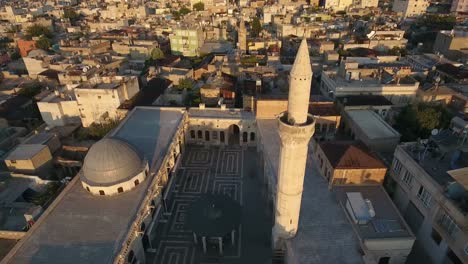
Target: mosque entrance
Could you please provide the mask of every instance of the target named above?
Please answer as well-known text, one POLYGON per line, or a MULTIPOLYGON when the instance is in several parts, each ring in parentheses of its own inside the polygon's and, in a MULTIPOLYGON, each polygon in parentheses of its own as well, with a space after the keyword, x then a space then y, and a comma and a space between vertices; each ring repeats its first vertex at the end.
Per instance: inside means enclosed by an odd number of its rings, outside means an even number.
POLYGON ((229 141, 229 145, 239 145, 240 137, 240 129, 238 125, 232 124, 234 125, 230 125, 228 129, 229 136, 228 141, 229 141))

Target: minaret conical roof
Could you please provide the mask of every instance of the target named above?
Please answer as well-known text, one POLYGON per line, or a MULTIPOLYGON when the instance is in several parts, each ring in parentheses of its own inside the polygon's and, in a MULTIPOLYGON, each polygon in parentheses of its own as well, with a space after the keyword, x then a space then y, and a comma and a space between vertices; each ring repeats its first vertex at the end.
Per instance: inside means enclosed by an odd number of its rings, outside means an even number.
POLYGON ((297 52, 294 63, 290 72, 291 77, 292 76, 301 77, 310 77, 312 74, 312 70, 310 60, 308 47, 306 38, 304 37, 297 52))

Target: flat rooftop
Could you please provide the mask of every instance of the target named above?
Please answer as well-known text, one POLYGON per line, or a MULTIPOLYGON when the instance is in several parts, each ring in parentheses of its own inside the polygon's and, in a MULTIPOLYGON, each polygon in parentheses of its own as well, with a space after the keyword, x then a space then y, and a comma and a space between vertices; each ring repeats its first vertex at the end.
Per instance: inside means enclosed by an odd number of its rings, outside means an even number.
MULTIPOLYGON (((84 190, 78 177, 74 178, 56 199, 26 235, 12 250, 3 261, 7 263, 112 263, 126 237, 129 228, 152 179, 150 175, 148 178, 131 191, 119 195, 108 197, 94 196, 84 190)), ((110 135, 115 136, 127 141, 144 153, 148 160, 153 160, 150 170, 153 172, 158 170, 161 162, 183 116, 183 111, 176 108, 171 109, 159 108, 144 108, 136 107, 126 118, 110 135)))
POLYGON ((36 144, 19 144, 14 150, 9 153, 5 159, 6 160, 29 160, 42 150, 47 147, 46 145, 36 144))
MULTIPOLYGON (((359 242, 341 207, 334 194, 328 190, 328 184, 325 179, 321 177, 317 166, 313 160, 312 147, 310 143, 302 197, 301 212, 298 230, 296 237, 289 241, 289 250, 291 250, 291 255, 295 259, 294 263, 310 263, 333 264, 337 263, 346 264, 362 263, 361 255, 358 250, 360 249, 359 242)), ((265 119, 256 121, 262 141, 261 144, 263 148, 264 158, 270 169, 275 175, 275 182, 278 168, 280 141, 277 126, 277 120, 273 119, 265 119)))
POLYGON ((375 212, 375 216, 366 224, 353 224, 359 235, 362 239, 391 238, 402 238, 406 237, 413 238, 413 236, 402 217, 399 213, 384 189, 379 185, 356 185, 350 186, 334 186, 333 191, 339 201, 343 206, 343 210, 345 208, 347 200, 347 193, 361 193, 364 199, 369 199, 371 202, 375 212))
MULTIPOLYGON (((386 83, 383 77, 382 80, 376 78, 372 78, 366 77, 361 80, 348 80, 338 75, 334 72, 325 72, 329 78, 335 82, 337 87, 352 87, 375 88, 380 88, 388 86, 397 86, 397 80, 388 80, 386 83)), ((408 88, 413 88, 417 82, 416 80, 409 76, 405 76, 399 80, 398 85, 399 89, 408 88)))
POLYGON ((463 151, 458 153, 458 150, 454 149, 442 150, 438 150, 434 148, 429 148, 424 156, 425 147, 421 144, 414 142, 405 143, 400 146, 424 171, 440 185, 443 187, 456 180, 446 172, 452 170, 459 168, 468 167, 468 153, 463 151), (453 158, 456 162, 451 162, 453 158), (455 158, 458 154, 458 158, 455 158), (454 167, 455 163, 457 167, 454 167))
POLYGON ((377 114, 373 111, 369 110, 346 110, 346 114, 355 125, 366 135, 371 139, 391 138, 400 137, 400 134, 387 123, 377 114))
POLYGON ((188 112, 190 117, 195 118, 211 118, 234 119, 255 119, 255 114, 251 112, 243 111, 239 109, 230 109, 222 110, 219 108, 207 108, 203 109, 195 108, 190 108, 188 112))

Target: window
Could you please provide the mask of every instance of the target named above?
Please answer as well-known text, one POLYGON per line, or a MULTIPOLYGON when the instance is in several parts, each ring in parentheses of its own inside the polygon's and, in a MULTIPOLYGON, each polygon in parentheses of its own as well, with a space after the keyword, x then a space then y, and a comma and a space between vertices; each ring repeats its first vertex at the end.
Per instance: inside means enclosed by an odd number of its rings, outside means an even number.
POLYGON ((77 97, 80 97, 80 94, 76 94, 77 97))
POLYGON ((98 96, 98 99, 101 99, 101 96, 98 96))
POLYGON ((105 192, 103 190, 99 190, 99 194, 101 195, 105 195, 105 192))
POLYGON ((212 134, 212 136, 213 140, 217 140, 218 138, 218 132, 217 131, 213 131, 212 134))
POLYGON ((90 191, 90 189, 87 185, 86 189, 89 193, 90 191))
POLYGON ((250 139, 251 141, 255 141, 255 134, 256 133, 252 132, 250 134, 250 139))
POLYGON ((394 160, 393 167, 393 171, 398 174, 400 174, 402 166, 402 165, 399 160, 395 158, 394 160))
POLYGON ((198 130, 200 131, 197 131, 197 136, 200 140, 202 137, 202 131, 198 130))
POLYGON ((437 245, 440 245, 440 243, 442 240, 442 238, 438 232, 434 229, 432 229, 432 231, 431 236, 434 241, 437 245))
POLYGON ((243 142, 247 142, 248 140, 248 133, 247 132, 243 132, 243 142))
POLYGON ((432 197, 430 193, 422 186, 421 185, 418 191, 417 197, 422 201, 425 207, 429 208, 430 206, 431 199, 432 197))
POLYGON ((413 176, 407 169, 401 178, 401 181, 410 188, 412 187, 412 184, 413 176))
POLYGON ((139 180, 137 178, 134 182, 134 183, 136 187, 139 183, 139 180))
POLYGON ((123 192, 123 188, 121 187, 118 188, 118 193, 122 193, 123 192))
POLYGON ((224 143, 225 141, 225 133, 226 132, 222 131, 220 133, 220 141, 224 143))
POLYGON ((195 137, 195 132, 196 131, 192 130, 190 132, 190 136, 193 140, 195 137))
POLYGON ((445 213, 443 213, 438 222, 452 238, 456 238, 455 237, 460 229, 456 223, 454 221, 452 217, 445 213))
POLYGON ((205 131, 205 140, 208 141, 210 140, 210 135, 209 131, 205 131))
POLYGON ((11 160, 9 161, 13 164, 16 164, 18 162, 15 160, 11 160))
POLYGON ((390 263, 390 257, 381 257, 379 260, 378 264, 386 264, 390 263))

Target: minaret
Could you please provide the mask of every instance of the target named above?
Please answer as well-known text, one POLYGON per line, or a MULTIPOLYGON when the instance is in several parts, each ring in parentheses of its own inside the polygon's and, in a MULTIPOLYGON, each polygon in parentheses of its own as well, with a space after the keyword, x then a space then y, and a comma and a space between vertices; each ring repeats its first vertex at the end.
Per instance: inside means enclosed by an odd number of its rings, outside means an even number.
POLYGON ((247 50, 247 31, 245 25, 245 23, 243 19, 241 19, 240 22, 238 32, 238 47, 241 52, 245 53, 247 50))
POLYGON ((308 147, 309 141, 315 130, 315 122, 312 116, 308 112, 312 74, 307 42, 305 37, 301 43, 292 68, 290 74, 289 87, 288 110, 280 115, 278 122, 278 129, 281 141, 279 165, 277 177, 275 224, 273 230, 273 240, 275 248, 282 248, 284 239, 293 238, 297 232, 301 203, 304 177, 307 159, 308 147))

